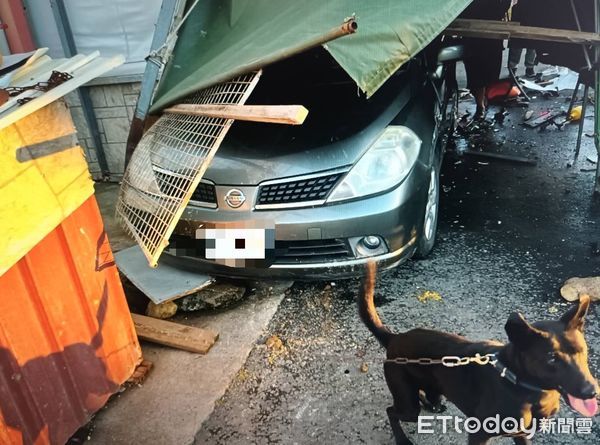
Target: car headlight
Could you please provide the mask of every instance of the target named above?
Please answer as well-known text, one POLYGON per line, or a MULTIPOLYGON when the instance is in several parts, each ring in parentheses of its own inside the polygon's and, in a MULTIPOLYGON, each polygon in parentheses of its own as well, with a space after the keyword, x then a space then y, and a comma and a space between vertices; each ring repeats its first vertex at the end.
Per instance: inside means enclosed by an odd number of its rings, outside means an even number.
POLYGON ((380 193, 396 186, 405 179, 416 162, 422 142, 418 136, 409 128, 401 126, 389 126, 352 168, 341 183, 336 186, 326 202, 332 202, 350 199, 380 193))

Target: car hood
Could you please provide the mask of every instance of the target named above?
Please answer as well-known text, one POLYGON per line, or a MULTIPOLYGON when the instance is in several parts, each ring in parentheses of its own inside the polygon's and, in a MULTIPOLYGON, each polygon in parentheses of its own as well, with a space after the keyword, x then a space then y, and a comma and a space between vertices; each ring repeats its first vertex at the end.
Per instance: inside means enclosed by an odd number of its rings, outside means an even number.
POLYGON ((345 128, 339 130, 339 137, 327 129, 320 127, 318 122, 305 122, 304 126, 295 127, 296 137, 280 125, 236 122, 223 142, 204 177, 220 185, 256 185, 263 181, 301 175, 348 166, 354 164, 398 114, 410 99, 410 88, 408 85, 395 92, 396 97, 374 116, 361 116, 348 122, 345 128), (246 137, 251 131, 255 133, 250 137, 246 137))

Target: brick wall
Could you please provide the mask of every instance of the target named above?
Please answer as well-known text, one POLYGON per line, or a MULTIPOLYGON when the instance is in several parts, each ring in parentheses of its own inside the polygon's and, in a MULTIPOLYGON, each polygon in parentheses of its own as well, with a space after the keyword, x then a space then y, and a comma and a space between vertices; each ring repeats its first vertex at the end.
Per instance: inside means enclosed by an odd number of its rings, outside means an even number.
MULTIPOLYGON (((123 173, 123 167, 125 152, 125 148, 130 126, 140 89, 140 82, 128 83, 90 86, 90 94, 96 116, 105 154, 108 164, 111 178, 118 180, 123 173)), ((100 168, 97 160, 96 149, 84 116, 79 97, 77 93, 71 93, 66 98, 77 130, 80 143, 85 151, 92 176, 96 179, 100 179, 100 168)))

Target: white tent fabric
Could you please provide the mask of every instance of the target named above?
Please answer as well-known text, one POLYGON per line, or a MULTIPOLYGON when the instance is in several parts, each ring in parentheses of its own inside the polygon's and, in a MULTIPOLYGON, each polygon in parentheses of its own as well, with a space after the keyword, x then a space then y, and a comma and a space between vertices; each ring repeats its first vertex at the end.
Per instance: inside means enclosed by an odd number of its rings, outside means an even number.
MULTIPOLYGON (((142 74, 145 66, 145 58, 149 52, 155 25, 161 5, 161 0, 65 0, 66 6, 78 53, 87 54, 97 50, 105 57, 121 54, 127 59, 125 64, 107 74, 107 76, 142 74)), ((50 0, 25 0, 33 33, 39 45, 50 48, 50 56, 55 57, 63 57, 62 47, 50 5, 50 0)))

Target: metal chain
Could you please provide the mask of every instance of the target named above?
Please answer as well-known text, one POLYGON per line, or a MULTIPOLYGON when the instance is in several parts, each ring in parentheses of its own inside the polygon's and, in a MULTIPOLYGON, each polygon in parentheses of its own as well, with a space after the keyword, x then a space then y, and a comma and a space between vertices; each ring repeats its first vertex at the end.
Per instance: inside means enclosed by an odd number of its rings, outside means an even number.
MULTIPOLYGON (((17 96, 26 91, 31 90, 36 90, 42 92, 46 92, 69 80, 73 78, 71 74, 64 72, 52 71, 51 75, 48 81, 43 82, 43 81, 32 85, 20 87, 6 87, 5 90, 11 97, 17 96)), ((24 101, 26 99, 20 99, 19 102, 24 101)))
POLYGON ((404 357, 400 357, 384 360, 386 362, 403 365, 409 364, 426 365, 442 365, 446 367, 450 367, 464 366, 473 363, 481 365, 495 364, 497 360, 495 354, 488 354, 482 355, 478 353, 474 356, 469 357, 449 356, 445 356, 439 359, 425 358, 419 358, 413 359, 404 357))

